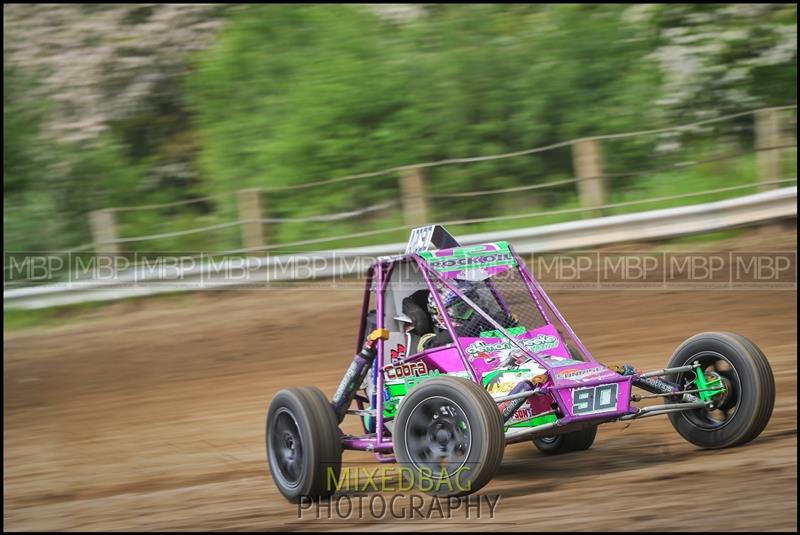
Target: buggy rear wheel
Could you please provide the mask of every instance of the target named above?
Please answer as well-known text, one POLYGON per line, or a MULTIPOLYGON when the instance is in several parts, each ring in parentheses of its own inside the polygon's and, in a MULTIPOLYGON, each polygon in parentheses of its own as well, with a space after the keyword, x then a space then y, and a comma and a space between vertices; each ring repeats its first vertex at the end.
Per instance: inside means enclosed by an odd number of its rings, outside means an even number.
POLYGON ((593 425, 586 428, 571 432, 545 437, 540 437, 533 439, 534 445, 543 453, 552 455, 585 450, 589 449, 595 440, 597 429, 597 425, 593 425))
MULTIPOLYGON (((698 362, 706 380, 718 381, 725 387, 725 391, 712 397, 709 406, 699 409, 669 414, 670 421, 679 434, 689 442, 703 448, 722 448, 735 446, 751 441, 761 433, 769 421, 774 406, 775 390, 774 376, 766 357, 754 343, 741 335, 725 332, 708 332, 695 335, 681 344, 670 359, 668 367, 678 367, 698 362)), ((694 371, 670 377, 673 381, 682 386, 691 384, 695 377, 694 371)))
POLYGON ((317 387, 302 387, 281 390, 270 403, 266 426, 266 445, 269 468, 278 490, 291 502, 296 502, 304 497, 314 500, 329 496, 333 491, 328 484, 329 471, 334 481, 338 481, 340 472, 342 451, 337 419, 329 402, 317 387))
POLYGON ((430 494, 444 496, 458 496, 473 493, 481 488, 494 476, 502 461, 505 444, 502 416, 491 396, 477 384, 461 378, 442 377, 428 380, 413 389, 400 405, 394 430, 394 450, 403 476, 419 489, 430 494))

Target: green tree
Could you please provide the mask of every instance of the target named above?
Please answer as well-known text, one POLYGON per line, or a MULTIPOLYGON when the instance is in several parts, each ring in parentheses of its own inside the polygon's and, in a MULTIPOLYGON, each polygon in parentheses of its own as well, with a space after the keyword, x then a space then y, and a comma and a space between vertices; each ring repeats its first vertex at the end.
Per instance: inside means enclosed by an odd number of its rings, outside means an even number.
MULTIPOLYGON (((514 151, 584 135, 635 128, 648 118, 649 106, 657 95, 658 76, 654 64, 644 58, 652 46, 636 25, 624 23, 620 6, 506 6, 486 5, 438 6, 426 16, 405 26, 383 22, 357 6, 268 6, 254 6, 231 18, 213 48, 198 57, 196 73, 190 78, 188 90, 204 141, 201 156, 202 167, 215 189, 289 185, 416 162, 514 151)), ((568 152, 557 158, 529 157, 431 170, 430 187, 443 192, 531 183, 571 172, 568 152)), ((316 213, 346 209, 381 199, 396 189, 396 177, 388 176, 330 188, 312 196, 296 193, 277 196, 271 207, 278 214, 316 213)), ((491 211, 492 198, 460 205, 459 212, 491 211)), ((437 213, 444 217, 453 212, 442 202, 437 213)))

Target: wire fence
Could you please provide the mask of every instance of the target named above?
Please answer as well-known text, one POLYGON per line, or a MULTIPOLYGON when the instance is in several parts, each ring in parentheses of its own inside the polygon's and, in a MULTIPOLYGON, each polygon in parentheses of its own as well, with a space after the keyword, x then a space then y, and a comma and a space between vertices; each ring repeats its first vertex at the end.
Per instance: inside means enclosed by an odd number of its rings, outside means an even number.
MULTIPOLYGON (((796 104, 737 113, 674 126, 575 139, 519 151, 480 156, 444 159, 398 166, 367 173, 354 174, 290 185, 248 190, 250 196, 242 196, 242 192, 230 192, 165 203, 111 208, 101 211, 112 217, 94 228, 94 241, 59 252, 63 254, 108 250, 119 253, 119 245, 134 244, 237 230, 241 247, 205 252, 219 255, 264 252, 355 240, 394 233, 436 221, 446 225, 472 225, 583 214, 607 214, 611 210, 780 185, 796 182, 796 178, 783 178, 784 174, 761 155, 778 155, 779 167, 782 151, 796 148, 796 127, 788 132, 777 121, 779 132, 762 132, 758 116, 796 110, 796 104), (696 130, 755 115, 752 132, 754 147, 670 162, 637 171, 614 170, 611 164, 603 168, 601 153, 594 169, 581 171, 576 150, 578 145, 599 150, 599 142, 634 140, 639 145, 630 150, 653 151, 655 145, 652 139, 645 142, 641 138, 685 132, 696 134, 696 130), (549 153, 558 149, 570 149, 573 153, 573 171, 549 181, 465 191, 447 191, 460 186, 458 181, 440 181, 427 191, 421 171, 549 153), (281 195, 313 188, 336 187, 339 195, 344 184, 390 175, 399 175, 398 187, 379 193, 393 198, 361 208, 305 216, 281 217, 265 215, 259 199, 264 195, 270 195, 270 206, 275 206, 281 195), (585 185, 596 186, 606 180, 625 180, 643 177, 656 177, 673 187, 671 173, 723 162, 740 161, 747 158, 756 158, 756 168, 742 184, 722 177, 719 187, 662 195, 645 191, 645 197, 627 200, 616 194, 615 188, 586 201, 585 185), (112 218, 138 212, 150 212, 203 203, 215 203, 232 207, 238 194, 238 208, 229 208, 237 219, 202 225, 200 216, 188 218, 185 224, 191 227, 131 236, 120 235, 127 225, 112 218), (529 199, 514 195, 528 192, 543 193, 546 189, 551 197, 547 204, 557 207, 549 209, 540 202, 529 203, 542 209, 468 218, 447 216, 473 211, 469 208, 490 206, 489 199, 505 195, 518 205, 527 206, 529 199), (329 231, 333 235, 291 240, 276 240, 271 244, 263 235, 264 227, 275 229, 292 225, 301 226, 293 235, 311 235, 329 231), (372 229, 355 232, 342 232, 354 225, 369 225, 372 229), (458 199, 474 204, 461 207, 449 204, 458 199), (430 216, 429 202, 437 206, 436 217, 430 216), (765 144, 759 138, 770 137, 771 142, 765 144)), ((625 183, 623 189, 636 190, 637 184, 625 183)), ((226 240, 238 239, 232 233, 226 240)))
MULTIPOLYGON (((513 187, 451 193, 431 193, 427 197, 445 199, 450 198, 473 197, 510 193, 543 189, 595 179, 597 177, 573 177, 544 183, 513 187)), ((604 177, 612 178, 619 177, 633 177, 651 175, 689 167, 740 158, 751 153, 745 152, 738 152, 733 154, 728 154, 695 161, 681 162, 651 169, 630 172, 614 173, 603 173, 604 177)), ((772 147, 755 149, 756 151, 765 150, 776 150, 796 147, 796 144, 786 144, 772 147)))
MULTIPOLYGON (((278 249, 290 249, 294 247, 344 241, 354 238, 372 236, 413 229, 416 225, 401 225, 383 229, 353 233, 345 235, 297 241, 292 243, 278 244, 254 248, 224 251, 217 254, 221 255, 232 254, 247 252, 263 252, 278 249)), ((590 207, 526 213, 492 217, 443 221, 439 224, 446 226, 454 226, 495 221, 504 221, 533 218, 559 214, 571 214, 595 210, 599 207, 590 207)), ((618 203, 610 203, 600 206, 601 209, 608 209, 681 199, 693 197, 700 197, 718 193, 740 190, 753 187, 753 185, 747 184, 696 192, 618 203)), ((797 177, 763 182, 764 186, 786 184, 797 181, 797 177)))
MULTIPOLYGON (((395 174, 411 169, 422 169, 450 165, 490 161, 540 153, 564 147, 570 147, 578 140, 611 140, 653 135, 690 129, 752 115, 767 110, 778 111, 795 110, 797 105, 784 106, 746 111, 669 127, 614 134, 609 134, 570 140, 544 146, 519 151, 483 156, 448 159, 429 162, 422 162, 393 167, 367 173, 356 174, 284 186, 258 188, 261 192, 270 193, 297 190, 395 174)), ((207 196, 198 198, 168 203, 115 208, 109 209, 117 212, 158 209, 219 199, 221 196, 207 196)), ((502 188, 471 193, 478 194, 487 194, 502 193, 550 187, 578 181, 578 177, 559 181, 516 188, 502 188)), ((769 147, 769 149, 776 149, 796 147, 796 144, 769 147)), ((438 197, 445 197, 442 193, 438 197)))
MULTIPOLYGON (((292 248, 329 244, 353 239, 408 231, 415 225, 401 225, 395 227, 352 233, 345 235, 296 241, 292 243, 276 244, 255 248, 243 248, 214 252, 204 252, 193 254, 175 254, 173 260, 176 264, 181 265, 199 260, 207 262, 245 253, 269 254, 275 250, 282 249, 284 254, 294 252, 292 248)), ((602 208, 609 209, 696 197, 704 197, 720 193, 745 189, 753 186, 747 184, 728 187, 626 202, 605 204, 602 208)), ((580 213, 595 208, 578 208, 544 212, 536 212, 486 218, 465 219, 445 221, 440 224, 452 227, 461 225, 492 221, 503 221, 542 217, 558 213, 580 213)), ((126 262, 124 266, 126 271, 142 267, 153 268, 153 263, 146 254, 133 255, 143 260, 132 262, 126 262)), ((25 277, 15 276, 11 284, 5 286, 9 288, 33 281, 34 277, 25 277)), ((796 177, 764 182, 764 186, 783 185, 796 181, 796 177)), ((304 252, 311 254, 322 254, 328 251, 313 250, 304 252)), ((3 268, 7 271, 19 267, 12 264, 3 268)), ((64 251, 62 255, 74 254, 74 251, 64 251)), ((46 282, 54 282, 55 278, 51 276, 46 282)), ((340 253, 348 251, 339 249, 340 253)), ((72 265, 72 261, 65 264, 72 265)))

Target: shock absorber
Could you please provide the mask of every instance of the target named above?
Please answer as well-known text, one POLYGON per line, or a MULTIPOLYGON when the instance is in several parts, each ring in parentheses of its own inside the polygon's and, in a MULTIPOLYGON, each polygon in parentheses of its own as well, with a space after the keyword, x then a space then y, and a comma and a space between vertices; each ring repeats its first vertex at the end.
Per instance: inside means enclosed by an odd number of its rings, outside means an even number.
POLYGON ((350 405, 354 398, 357 390, 363 382, 376 356, 379 340, 388 340, 389 332, 385 329, 376 329, 369 334, 360 351, 354 357, 350 366, 344 375, 331 401, 335 413, 339 422, 342 422, 350 405))

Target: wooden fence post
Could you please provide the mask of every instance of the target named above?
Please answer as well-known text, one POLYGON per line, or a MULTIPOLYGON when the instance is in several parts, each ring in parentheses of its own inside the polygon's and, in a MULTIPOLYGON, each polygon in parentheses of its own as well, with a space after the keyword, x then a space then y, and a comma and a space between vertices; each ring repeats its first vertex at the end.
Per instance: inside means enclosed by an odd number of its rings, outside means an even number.
MULTIPOLYGON (((251 188, 237 191, 239 220, 257 220, 262 219, 261 190, 257 188, 251 188)), ((265 247, 265 240, 264 225, 260 221, 240 224, 242 244, 245 249, 265 247)))
MULTIPOLYGON (((602 150, 600 144, 597 140, 589 138, 576 140, 572 144, 573 164, 578 183, 578 190, 581 206, 587 208, 596 208, 605 204, 606 196, 606 186, 603 174, 603 163, 602 150)), ((597 217, 603 214, 600 208, 583 212, 583 218, 597 217)))
POLYGON ((404 215, 405 225, 423 226, 428 223, 428 209, 424 183, 424 177, 420 168, 410 168, 401 174, 400 179, 400 185, 404 215))
POLYGON ((758 179, 761 184, 759 188, 762 191, 778 187, 774 184, 763 184, 767 182, 782 178, 781 153, 780 145, 781 137, 781 129, 779 111, 772 109, 764 109, 756 112, 755 118, 758 179))
POLYGON ((116 227, 114 213, 113 209, 103 209, 90 212, 90 225, 92 236, 94 252, 98 254, 106 254, 115 255, 119 253, 118 245, 115 241, 117 237, 116 227))

